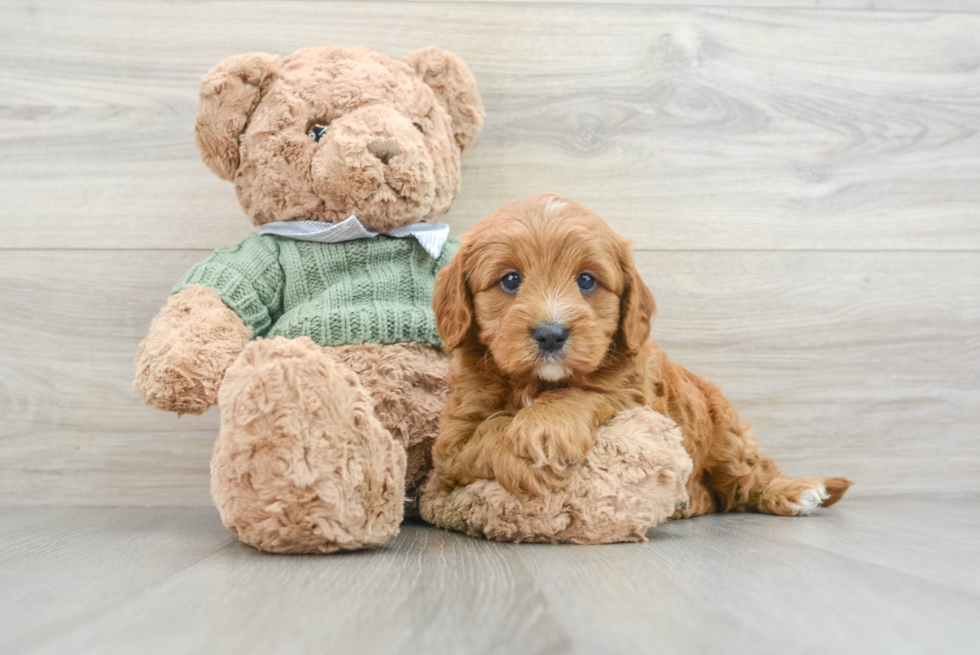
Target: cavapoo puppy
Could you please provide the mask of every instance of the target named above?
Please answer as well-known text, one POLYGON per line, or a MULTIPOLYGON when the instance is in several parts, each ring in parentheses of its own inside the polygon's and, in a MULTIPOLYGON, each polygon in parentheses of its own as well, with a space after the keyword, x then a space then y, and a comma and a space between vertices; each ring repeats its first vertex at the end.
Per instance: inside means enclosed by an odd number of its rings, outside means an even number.
POLYGON ((438 332, 454 355, 450 379, 451 392, 433 452, 433 464, 447 489, 468 484, 478 479, 494 479, 514 494, 534 493, 564 482, 570 467, 584 461, 599 427, 622 410, 645 405, 673 419, 683 429, 684 445, 695 465, 688 483, 690 503, 676 515, 683 518, 717 511, 755 511, 786 516, 799 515, 837 502, 852 483, 842 478, 787 478, 770 458, 760 455, 752 431, 717 387, 670 361, 649 336, 655 300, 635 269, 630 241, 617 235, 600 217, 581 205, 549 194, 509 205, 491 213, 461 237, 461 250, 437 278, 434 303, 438 332))

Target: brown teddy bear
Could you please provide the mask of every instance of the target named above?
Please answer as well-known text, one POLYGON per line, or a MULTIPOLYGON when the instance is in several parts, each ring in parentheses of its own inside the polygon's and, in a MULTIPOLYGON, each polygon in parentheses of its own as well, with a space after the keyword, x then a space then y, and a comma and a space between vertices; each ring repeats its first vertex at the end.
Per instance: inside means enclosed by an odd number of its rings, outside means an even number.
POLYGON ((199 414, 215 403, 221 407, 221 428, 212 463, 212 494, 225 524, 247 543, 264 550, 284 552, 329 552, 381 544, 399 530, 406 493, 412 501, 430 465, 431 444, 446 393, 446 356, 441 353, 431 308, 433 278, 459 246, 435 220, 447 212, 460 187, 460 155, 480 131, 484 112, 474 78, 459 57, 430 46, 397 61, 363 48, 307 48, 282 59, 261 52, 233 56, 219 64, 203 78, 196 125, 197 144, 204 162, 219 177, 234 182, 241 205, 253 223, 264 229, 230 250, 220 250, 187 273, 153 323, 137 355, 135 387, 147 402, 163 410, 199 414))
MULTIPOLYGON (((211 493, 225 524, 245 542, 268 552, 329 552, 380 545, 397 532, 405 510, 414 511, 431 465, 431 449, 447 394, 448 356, 442 353, 431 306, 434 277, 459 248, 438 218, 447 212, 460 187, 460 155, 482 129, 483 107, 472 74, 457 56, 430 46, 397 61, 363 48, 326 47, 301 50, 285 58, 257 53, 238 55, 223 61, 203 78, 196 127, 197 143, 203 160, 215 174, 234 183, 242 208, 260 231, 232 249, 217 251, 182 277, 138 350, 134 385, 148 403, 165 410, 198 415, 216 403, 221 408, 221 427, 212 462, 211 493)), ((431 521, 486 536, 524 540, 604 541, 641 538, 647 527, 671 512, 684 488, 671 482, 653 496, 643 466, 659 466, 657 448, 680 440, 661 416, 618 416, 573 485, 526 505, 528 515, 513 521, 525 505, 491 486, 445 496, 435 486, 426 507, 431 521)))

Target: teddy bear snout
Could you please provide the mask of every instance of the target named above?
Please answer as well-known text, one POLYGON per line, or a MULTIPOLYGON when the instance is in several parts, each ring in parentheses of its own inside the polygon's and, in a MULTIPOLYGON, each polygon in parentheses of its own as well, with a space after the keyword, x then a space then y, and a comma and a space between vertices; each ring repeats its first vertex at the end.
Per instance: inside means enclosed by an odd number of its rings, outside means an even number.
POLYGON ((391 158, 398 154, 400 150, 397 140, 388 138, 383 138, 370 141, 367 145, 367 150, 384 164, 387 165, 391 158))
POLYGON ((344 206, 346 215, 353 213, 370 229, 383 232, 398 226, 420 221, 432 210, 437 179, 434 175, 432 154, 423 134, 408 118, 391 108, 381 105, 372 105, 354 111, 332 122, 324 137, 314 146, 310 172, 314 190, 327 205, 344 206))

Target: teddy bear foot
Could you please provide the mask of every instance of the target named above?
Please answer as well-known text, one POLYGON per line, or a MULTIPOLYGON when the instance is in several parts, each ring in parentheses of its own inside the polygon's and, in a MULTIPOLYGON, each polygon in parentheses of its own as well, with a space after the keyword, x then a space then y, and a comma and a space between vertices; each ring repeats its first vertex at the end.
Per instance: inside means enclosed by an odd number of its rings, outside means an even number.
POLYGON ((371 400, 354 373, 337 362, 307 338, 291 340, 280 337, 251 342, 227 372, 218 397, 222 424, 211 464, 211 492, 225 525, 236 533, 243 542, 265 551, 285 553, 327 553, 378 546, 397 533, 402 519, 406 460, 404 450, 374 416, 371 400))
POLYGON ((688 500, 686 485, 693 463, 681 444, 681 430, 673 421, 650 409, 644 407, 621 412, 598 430, 594 447, 564 486, 545 493, 516 498, 493 480, 483 480, 449 491, 443 490, 435 471, 429 476, 421 500, 421 512, 424 519, 439 526, 498 541, 590 544, 643 541, 649 528, 665 520, 688 500))

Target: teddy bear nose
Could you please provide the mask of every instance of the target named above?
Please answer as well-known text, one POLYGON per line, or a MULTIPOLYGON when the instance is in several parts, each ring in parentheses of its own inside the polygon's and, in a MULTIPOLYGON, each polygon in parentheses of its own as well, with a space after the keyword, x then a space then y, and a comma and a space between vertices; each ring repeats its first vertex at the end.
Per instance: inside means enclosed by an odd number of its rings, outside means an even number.
POLYGON ((399 153, 399 147, 397 143, 394 139, 376 139, 369 142, 367 146, 368 151, 380 160, 383 164, 387 164, 391 158, 399 153))

